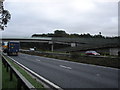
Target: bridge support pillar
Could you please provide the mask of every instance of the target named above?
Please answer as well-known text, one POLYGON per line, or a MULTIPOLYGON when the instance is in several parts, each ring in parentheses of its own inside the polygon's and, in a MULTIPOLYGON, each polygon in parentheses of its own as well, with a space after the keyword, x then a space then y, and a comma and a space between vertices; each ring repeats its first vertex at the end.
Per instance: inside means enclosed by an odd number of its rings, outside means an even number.
POLYGON ((50 41, 49 43, 51 46, 51 50, 53 53, 54 49, 54 45, 53 41, 50 41))
POLYGON ((54 46, 55 45, 51 44, 51 49, 52 53, 54 50, 54 46))

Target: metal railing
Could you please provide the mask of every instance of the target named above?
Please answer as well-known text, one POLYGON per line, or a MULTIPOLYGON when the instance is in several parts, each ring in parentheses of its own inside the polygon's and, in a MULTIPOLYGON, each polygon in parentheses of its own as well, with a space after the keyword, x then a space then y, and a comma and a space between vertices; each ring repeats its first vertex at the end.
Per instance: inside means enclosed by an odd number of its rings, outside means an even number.
MULTIPOLYGON (((64 90, 62 88, 57 85, 46 79, 42 76, 39 75, 33 71, 23 65, 12 58, 8 56, 7 56, 11 61, 12 59, 12 61, 23 69, 35 78, 35 79, 40 80, 40 81, 43 85, 44 87, 49 89, 52 90, 64 90)), ((33 87, 32 90, 36 90, 37 89, 33 89, 33 87)), ((29 89, 25 89, 25 90, 29 90, 29 89)), ((30 89, 30 90, 31 90, 31 86, 30 88, 29 86, 30 89)), ((5 54, 5 56, 6 56, 6 55, 5 54)), ((4 56, 3 55, 3 57, 4 57, 4 56)), ((8 63, 9 63, 9 62, 8 61, 8 63)), ((38 87, 38 89, 39 89, 39 88, 38 87)))
POLYGON ((37 79, 41 81, 44 86, 45 84, 45 88, 47 86, 48 89, 53 90, 64 90, 62 88, 48 80, 42 76, 41 76, 28 68, 15 60, 12 58, 8 56, 11 60, 25 70, 37 79))
POLYGON ((10 81, 14 80, 13 79, 13 73, 17 79, 17 85, 16 89, 18 90, 22 90, 23 87, 24 89, 25 90, 29 90, 33 89, 36 90, 34 86, 23 76, 20 72, 18 72, 16 68, 11 65, 12 64, 8 62, 4 56, 2 56, 2 62, 5 67, 6 67, 6 69, 7 73, 9 69, 10 74, 9 72, 10 77, 10 81))

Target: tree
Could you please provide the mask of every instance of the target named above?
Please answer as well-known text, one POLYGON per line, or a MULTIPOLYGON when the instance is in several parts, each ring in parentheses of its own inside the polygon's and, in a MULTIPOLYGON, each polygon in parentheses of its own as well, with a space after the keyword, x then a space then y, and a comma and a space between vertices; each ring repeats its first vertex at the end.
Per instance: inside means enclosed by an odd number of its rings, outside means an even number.
POLYGON ((5 27, 7 27, 7 24, 11 18, 11 15, 8 10, 4 10, 3 4, 3 0, 0 0, 0 29, 3 30, 4 30, 5 27))
POLYGON ((69 37, 70 37, 73 38, 71 37, 75 38, 79 38, 81 36, 79 34, 73 33, 75 34, 70 34, 69 37))
POLYGON ((69 35, 64 31, 62 30, 55 30, 54 33, 54 37, 65 37, 69 35))
POLYGON ((100 31, 98 35, 94 35, 94 38, 105 38, 100 31))

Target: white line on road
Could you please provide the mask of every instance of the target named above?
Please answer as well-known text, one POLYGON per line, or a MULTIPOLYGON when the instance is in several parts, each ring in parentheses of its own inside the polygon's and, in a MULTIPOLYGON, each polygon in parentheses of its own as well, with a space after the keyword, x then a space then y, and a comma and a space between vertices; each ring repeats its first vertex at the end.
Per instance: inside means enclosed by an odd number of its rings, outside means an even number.
POLYGON ((50 85, 59 90, 64 90, 62 88, 48 80, 36 73, 30 69, 18 62, 12 58, 8 56, 9 58, 22 67, 26 70, 33 74, 34 75, 38 77, 43 81, 50 85))
POLYGON ((42 60, 36 59, 37 61, 41 61, 42 60))
MULTIPOLYGON (((69 61, 57 59, 52 59, 54 58, 50 59, 52 58, 47 58, 51 60, 63 62, 76 64, 81 65, 93 67, 103 68, 115 70, 120 70, 116 68, 115 68, 102 66, 90 64, 82 63, 80 63, 69 61)), ((45 58, 47 57, 42 57, 45 58)))
POLYGON ((64 66, 62 65, 58 65, 61 67, 68 69, 73 69, 70 67, 64 66))
POLYGON ((100 75, 101 74, 97 74, 95 75, 99 77, 100 75))
MULTIPOLYGON (((46 59, 54 60, 54 61, 66 62, 66 63, 73 63, 73 64, 84 65, 84 66, 90 66, 90 67, 106 68, 106 69, 112 69, 112 70, 120 70, 116 68, 112 68, 112 67, 98 66, 99 65, 85 64, 85 63, 77 63, 78 62, 66 61, 66 60, 54 59, 54 58, 47 58, 47 57, 42 57, 41 55, 40 58, 43 58, 44 59, 45 58, 46 59)), ((27 53, 26 55, 28 55, 27 53)), ((39 56, 38 57, 39 57, 39 56)))

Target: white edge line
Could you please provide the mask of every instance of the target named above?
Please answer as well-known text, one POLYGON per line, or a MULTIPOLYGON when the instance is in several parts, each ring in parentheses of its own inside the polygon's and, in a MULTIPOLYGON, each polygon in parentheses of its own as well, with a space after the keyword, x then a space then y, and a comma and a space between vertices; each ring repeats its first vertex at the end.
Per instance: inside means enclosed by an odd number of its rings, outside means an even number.
POLYGON ((33 71, 21 64, 12 58, 8 56, 8 57, 18 64, 19 65, 21 66, 30 72, 38 77, 52 86, 58 89, 62 89, 62 88, 56 85, 43 77, 39 75, 33 71))

